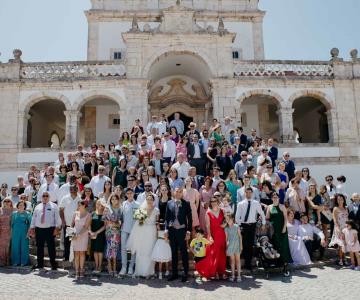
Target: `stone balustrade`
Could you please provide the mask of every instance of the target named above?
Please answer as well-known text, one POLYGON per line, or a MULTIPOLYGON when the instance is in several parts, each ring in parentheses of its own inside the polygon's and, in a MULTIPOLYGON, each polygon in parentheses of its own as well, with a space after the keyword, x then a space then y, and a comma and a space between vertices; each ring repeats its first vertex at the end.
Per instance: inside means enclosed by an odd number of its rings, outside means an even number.
POLYGON ((68 79, 86 79, 112 77, 126 77, 126 69, 124 65, 111 61, 97 61, 93 62, 89 61, 83 61, 81 62, 71 62, 31 63, 21 64, 20 71, 20 78, 23 79, 57 80, 68 79))
POLYGON ((297 77, 304 76, 312 78, 314 77, 327 78, 334 78, 334 68, 331 62, 303 61, 270 61, 238 61, 234 62, 234 77, 284 77, 282 76, 291 77, 297 77))

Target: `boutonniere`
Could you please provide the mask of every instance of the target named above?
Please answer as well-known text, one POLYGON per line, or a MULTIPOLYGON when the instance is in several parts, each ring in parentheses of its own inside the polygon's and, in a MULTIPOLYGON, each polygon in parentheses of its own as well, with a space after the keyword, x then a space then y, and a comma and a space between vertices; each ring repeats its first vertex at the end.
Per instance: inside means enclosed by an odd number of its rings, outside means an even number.
POLYGON ((181 200, 179 201, 175 201, 175 204, 180 208, 182 205, 182 201, 181 200))

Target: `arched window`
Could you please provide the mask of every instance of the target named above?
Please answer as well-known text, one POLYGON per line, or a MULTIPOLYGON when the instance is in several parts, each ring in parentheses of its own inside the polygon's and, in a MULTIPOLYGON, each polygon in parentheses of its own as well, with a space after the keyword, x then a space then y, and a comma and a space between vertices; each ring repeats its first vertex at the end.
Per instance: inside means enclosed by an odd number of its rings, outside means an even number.
POLYGON ((326 116, 327 109, 323 103, 319 100, 313 97, 300 97, 293 102, 294 113, 293 114, 293 122, 294 126, 297 130, 299 135, 299 143, 329 143, 329 131, 327 115, 326 116))

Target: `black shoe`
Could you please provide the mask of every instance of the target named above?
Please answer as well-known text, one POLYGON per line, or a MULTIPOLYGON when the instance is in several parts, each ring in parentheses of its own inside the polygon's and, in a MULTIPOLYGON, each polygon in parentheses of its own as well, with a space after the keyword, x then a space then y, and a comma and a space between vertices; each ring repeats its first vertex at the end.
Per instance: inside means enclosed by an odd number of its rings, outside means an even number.
POLYGON ((184 276, 186 275, 182 276, 181 281, 182 282, 184 283, 188 281, 188 276, 184 276))
POLYGON ((178 279, 179 278, 178 275, 173 275, 169 277, 168 280, 169 281, 173 281, 178 279))
POLYGON ((52 267, 51 270, 53 271, 57 271, 57 267, 52 267))

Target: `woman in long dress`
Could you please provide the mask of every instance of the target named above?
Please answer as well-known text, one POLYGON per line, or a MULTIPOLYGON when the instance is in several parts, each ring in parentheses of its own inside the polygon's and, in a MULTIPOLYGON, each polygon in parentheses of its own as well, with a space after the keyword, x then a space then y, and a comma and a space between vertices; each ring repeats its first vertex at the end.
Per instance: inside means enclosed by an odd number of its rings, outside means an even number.
POLYGON ((308 252, 303 241, 298 235, 298 228, 301 222, 295 219, 294 218, 294 212, 292 209, 288 209, 287 212, 287 216, 288 224, 287 222, 288 238, 289 247, 294 266, 295 265, 308 265, 312 263, 308 252))
POLYGON ((204 230, 205 234, 207 232, 205 219, 206 213, 208 209, 211 197, 212 197, 214 193, 214 189, 212 187, 213 181, 210 177, 206 177, 204 183, 204 184, 200 189, 199 191, 200 195, 200 203, 199 218, 200 228, 204 230))
POLYGON ((194 188, 192 188, 192 182, 191 177, 187 177, 185 180, 185 187, 183 193, 183 195, 184 199, 190 203, 190 205, 192 213, 192 219, 193 235, 195 235, 195 227, 199 226, 199 218, 198 214, 199 200, 200 193, 194 188))
POLYGON ((127 247, 131 252, 132 254, 136 254, 135 269, 134 276, 139 276, 148 278, 154 275, 155 271, 155 262, 151 258, 152 252, 156 242, 157 238, 157 229, 156 225, 158 220, 159 214, 159 210, 154 204, 154 196, 150 194, 146 197, 146 201, 141 205, 140 209, 144 209, 147 213, 147 217, 141 225, 137 219, 130 234, 129 239, 127 243, 127 247))
POLYGON ((224 215, 223 211, 220 207, 218 198, 212 197, 210 201, 210 206, 206 214, 206 220, 208 239, 212 244, 207 246, 206 251, 206 256, 204 259, 197 263, 197 270, 202 277, 209 278, 214 278, 212 277, 221 278, 225 278, 226 270, 226 237, 224 229, 226 225, 224 219, 224 215))
POLYGON ((272 239, 273 241, 274 247, 280 254, 280 258, 283 264, 284 271, 284 275, 289 277, 288 264, 291 260, 291 258, 288 241, 287 226, 287 214, 286 210, 284 206, 279 204, 279 197, 277 193, 273 191, 271 197, 273 204, 269 205, 267 209, 266 217, 270 222, 273 226, 274 232, 272 239))

